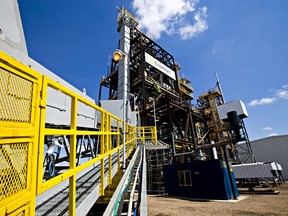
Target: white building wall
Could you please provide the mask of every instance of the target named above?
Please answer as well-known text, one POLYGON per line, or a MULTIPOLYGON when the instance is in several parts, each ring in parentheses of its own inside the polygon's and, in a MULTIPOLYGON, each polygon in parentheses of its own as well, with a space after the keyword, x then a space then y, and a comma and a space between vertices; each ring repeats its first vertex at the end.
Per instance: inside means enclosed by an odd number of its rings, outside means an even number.
MULTIPOLYGON (((261 162, 274 161, 278 163, 282 166, 283 171, 282 173, 285 180, 288 180, 288 135, 280 135, 278 136, 273 136, 253 141, 251 141, 251 146, 257 162, 261 162)), ((241 148, 238 148, 238 149, 241 154, 241 148)), ((248 164, 252 161, 247 161, 248 164)))
POLYGON ((18 4, 17 0, 0 0, 0 42, 4 43, 11 47, 14 47, 24 53, 27 54, 27 49, 21 21, 18 4))

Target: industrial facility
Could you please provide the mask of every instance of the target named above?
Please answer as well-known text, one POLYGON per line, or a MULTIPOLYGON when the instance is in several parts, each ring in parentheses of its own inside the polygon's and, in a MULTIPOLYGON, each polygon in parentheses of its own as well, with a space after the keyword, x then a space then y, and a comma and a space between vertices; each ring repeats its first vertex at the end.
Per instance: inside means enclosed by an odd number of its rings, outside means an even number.
MULTIPOLYGON (((242 100, 224 101, 221 85, 217 76, 215 87, 195 98, 190 80, 179 76, 180 66, 176 64, 173 54, 168 52, 139 29, 137 18, 124 7, 118 8, 117 22, 120 41, 114 41, 115 51, 109 67, 109 73, 103 76, 99 85, 99 97, 96 101, 35 61, 28 56, 23 31, 16 0, 9 2, 0 0, 0 19, 2 10, 13 10, 16 15, 8 18, 3 30, 9 29, 4 38, 0 38, 0 75, 1 79, 0 100, 0 174, 0 215, 85 215, 90 213, 103 215, 147 215, 146 194, 165 194, 181 197, 224 200, 235 200, 239 196, 237 180, 262 177, 243 174, 241 170, 246 169, 244 163, 251 163, 264 172, 263 164, 254 162, 264 160, 256 153, 257 143, 252 146, 243 120, 249 116, 242 100), (13 34, 19 34, 21 40, 16 43, 10 40, 13 34), (108 99, 103 92, 108 91, 108 99)), ((274 159, 280 165, 265 166, 265 170, 274 177, 282 177, 282 161, 274 159)), ((287 172, 283 170, 283 176, 287 179, 287 172)))

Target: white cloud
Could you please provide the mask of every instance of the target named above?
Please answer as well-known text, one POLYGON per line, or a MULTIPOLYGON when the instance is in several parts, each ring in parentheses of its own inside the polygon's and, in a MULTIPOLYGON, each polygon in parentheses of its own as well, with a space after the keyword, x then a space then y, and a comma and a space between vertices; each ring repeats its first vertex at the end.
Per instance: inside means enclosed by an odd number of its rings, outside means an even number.
POLYGON ((268 127, 264 127, 263 130, 268 131, 274 130, 273 129, 273 128, 269 126, 268 127))
POLYGON ((133 0, 132 4, 140 23, 140 28, 144 29, 148 35, 155 39, 159 39, 161 37, 161 33, 166 33, 170 35, 175 34, 179 34, 181 38, 185 40, 194 37, 208 29, 207 21, 206 23, 205 19, 207 16, 207 8, 205 7, 200 8, 195 13, 195 6, 200 0, 133 0), (188 14, 193 14, 193 18, 194 24, 191 23, 191 20, 188 20, 188 14))
POLYGON ((284 99, 288 99, 288 90, 279 90, 276 94, 277 96, 284 99))
POLYGON ((281 89, 272 89, 271 92, 272 92, 276 95, 275 96, 281 99, 288 100, 288 84, 284 84, 286 85, 283 85, 281 89))
POLYGON ((259 99, 252 100, 252 101, 247 104, 250 106, 255 106, 259 105, 270 104, 274 102, 275 102, 276 98, 260 98, 262 99, 257 100, 259 99))
POLYGON ((284 84, 281 89, 276 89, 272 88, 268 90, 274 95, 271 97, 263 98, 259 99, 255 99, 248 103, 248 106, 254 106, 268 104, 274 103, 276 100, 281 99, 288 100, 288 84, 284 84))
POLYGON ((181 38, 181 39, 186 40, 194 37, 207 30, 209 28, 205 19, 207 16, 207 8, 205 7, 203 7, 199 9, 199 10, 194 16, 194 25, 188 24, 185 26, 180 28, 179 31, 181 38))
POLYGON ((276 89, 275 91, 277 96, 283 99, 287 100, 288 98, 288 84, 285 85, 284 86, 283 84, 282 89, 276 89))
POLYGON ((278 136, 280 134, 276 133, 272 133, 268 135, 268 137, 273 136, 278 136))

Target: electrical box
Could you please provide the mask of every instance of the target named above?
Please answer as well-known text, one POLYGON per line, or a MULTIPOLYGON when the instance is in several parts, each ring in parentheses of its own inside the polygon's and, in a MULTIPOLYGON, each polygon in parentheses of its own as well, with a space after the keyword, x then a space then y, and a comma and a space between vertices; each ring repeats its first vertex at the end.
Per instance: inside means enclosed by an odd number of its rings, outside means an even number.
POLYGON ((227 113, 231 112, 232 111, 236 111, 238 116, 243 119, 248 117, 248 113, 245 104, 240 100, 236 100, 234 101, 228 102, 218 106, 217 108, 218 110, 219 116, 221 120, 227 120, 228 118, 227 113))

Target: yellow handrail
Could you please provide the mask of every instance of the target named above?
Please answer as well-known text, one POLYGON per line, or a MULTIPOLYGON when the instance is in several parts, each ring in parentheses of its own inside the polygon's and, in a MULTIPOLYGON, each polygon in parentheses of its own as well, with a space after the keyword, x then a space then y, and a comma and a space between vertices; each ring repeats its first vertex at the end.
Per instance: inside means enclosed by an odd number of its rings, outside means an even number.
MULTIPOLYGON (((112 183, 112 154, 117 154, 118 163, 117 168, 120 169, 120 153, 123 148, 122 137, 123 121, 107 111, 55 81, 24 65, 11 57, 0 51, 0 76, 1 80, 0 95, 0 158, 1 164, 0 171, 1 175, 0 188, 0 215, 35 215, 36 197, 37 196, 65 180, 69 180, 69 215, 75 215, 76 203, 76 175, 80 172, 98 162, 100 163, 100 189, 99 194, 104 195, 105 185, 112 183), (58 91, 70 98, 71 102, 69 109, 70 111, 70 125, 63 129, 57 128, 50 128, 46 125, 47 109, 47 95, 49 88, 58 91), (69 153, 67 156, 67 169, 65 169, 50 178, 43 177, 46 169, 43 163, 47 154, 45 144, 47 137, 56 135, 63 138, 63 142, 69 141, 69 145, 66 146, 69 153), (83 104, 94 110, 100 115, 100 128, 92 130, 84 130, 77 127, 79 119, 78 114, 78 110, 79 104, 83 104), (89 139, 97 137, 100 142, 100 151, 95 153, 94 157, 83 162, 76 161, 79 154, 77 140, 83 142, 85 137, 89 139), (108 157, 108 177, 106 183, 104 169, 104 159, 108 157)), ((128 158, 137 145, 137 141, 153 140, 157 144, 157 132, 155 127, 141 127, 137 128, 125 123, 127 132, 126 141, 126 154, 128 158)))
POLYGON ((141 141, 142 144, 145 144, 145 141, 152 141, 156 146, 157 142, 157 131, 156 126, 146 126, 144 127, 136 127, 136 139, 140 141, 141 141))

